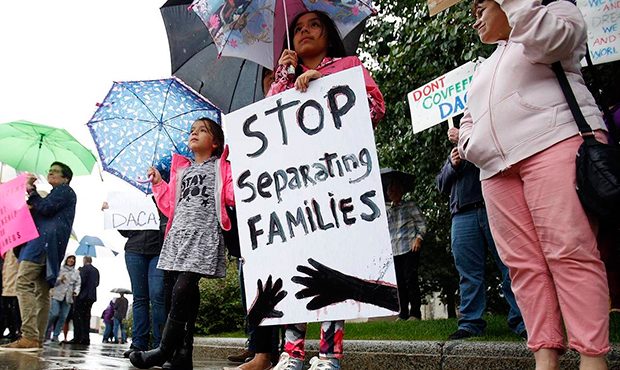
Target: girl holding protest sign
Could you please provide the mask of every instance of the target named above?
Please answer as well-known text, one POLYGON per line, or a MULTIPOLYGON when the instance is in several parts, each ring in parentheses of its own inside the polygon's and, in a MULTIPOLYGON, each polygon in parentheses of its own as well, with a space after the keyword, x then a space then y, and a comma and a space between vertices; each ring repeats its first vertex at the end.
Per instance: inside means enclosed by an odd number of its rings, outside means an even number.
POLYGON ((473 6, 476 19, 474 26, 484 44, 497 44, 497 50, 477 68, 468 95, 467 107, 459 131, 459 156, 479 166, 483 193, 490 225, 501 259, 509 268, 513 290, 527 329, 529 349, 535 353, 536 369, 559 369, 559 355, 566 350, 564 328, 568 338, 568 346, 580 352, 582 369, 607 369, 605 354, 609 351, 608 292, 604 266, 599 257, 595 230, 575 191, 576 173, 575 154, 583 141, 551 64, 560 60, 584 116, 598 138, 605 126, 600 112, 581 75, 579 62, 586 53, 586 23, 578 8, 569 1, 556 1, 545 7, 537 1, 497 0, 475 0, 473 6))
MULTIPOLYGON (((358 66, 362 66, 372 122, 374 127, 385 114, 385 106, 383 97, 378 87, 357 56, 346 56, 344 46, 334 22, 324 12, 314 11, 299 14, 291 23, 289 29, 289 34, 293 35, 292 50, 285 49, 279 60, 275 75, 275 80, 268 94, 270 96, 292 88, 305 92, 311 81, 327 75, 358 66), (289 66, 296 71, 291 73, 289 66)), ((340 360, 343 355, 342 347, 344 332, 344 320, 333 322, 323 322, 321 326, 321 337, 319 357, 311 359, 311 370, 323 370, 340 369, 340 360)), ((287 325, 286 332, 285 352, 281 355, 279 363, 272 369, 281 370, 301 370, 305 353, 306 323, 287 325)))
POLYGON ((357 66, 362 66, 372 121, 375 127, 385 113, 385 105, 383 97, 378 87, 357 56, 346 56, 345 48, 333 20, 326 14, 319 11, 300 13, 291 23, 289 30, 289 34, 293 35, 292 51, 285 48, 279 60, 275 75, 275 80, 267 95, 271 96, 289 89, 294 88, 303 92, 307 90, 310 81, 357 66), (289 66, 293 67, 295 72, 290 74, 289 66))
POLYGON ((130 354, 131 363, 139 369, 165 365, 163 368, 192 369, 193 330, 198 310, 200 297, 198 283, 201 278, 223 278, 226 272, 226 255, 222 230, 230 230, 231 226, 225 207, 234 205, 234 201, 230 163, 226 161, 228 150, 224 146, 224 136, 220 125, 208 118, 202 118, 195 121, 191 128, 188 145, 194 155, 194 160, 175 154, 172 159, 169 184, 162 180, 160 173, 152 166, 148 171, 158 208, 169 218, 164 242, 157 267, 165 271, 165 284, 166 300, 170 308, 159 347, 150 351, 137 351, 130 354))

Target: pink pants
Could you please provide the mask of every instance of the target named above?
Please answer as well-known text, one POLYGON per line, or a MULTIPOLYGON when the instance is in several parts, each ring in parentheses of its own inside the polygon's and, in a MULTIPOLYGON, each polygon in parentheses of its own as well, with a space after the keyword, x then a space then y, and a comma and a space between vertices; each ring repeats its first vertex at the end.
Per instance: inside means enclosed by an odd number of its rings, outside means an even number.
POLYGON ((514 293, 528 332, 528 346, 533 352, 543 348, 565 350, 562 322, 563 317, 568 339, 568 346, 583 354, 593 356, 604 355, 610 350, 609 343, 608 288, 604 266, 598 253, 595 231, 582 207, 575 190, 575 154, 583 139, 576 135, 514 165, 505 171, 481 182, 491 228, 500 256, 509 269, 514 293))

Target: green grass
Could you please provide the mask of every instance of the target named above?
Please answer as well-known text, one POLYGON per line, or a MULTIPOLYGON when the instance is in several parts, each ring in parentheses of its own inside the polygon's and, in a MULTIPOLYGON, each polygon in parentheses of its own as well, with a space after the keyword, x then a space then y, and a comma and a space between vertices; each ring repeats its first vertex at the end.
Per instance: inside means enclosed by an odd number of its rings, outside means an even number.
MULTIPOLYGON (((345 330, 347 340, 407 340, 444 341, 457 327, 457 319, 440 319, 438 320, 412 321, 375 321, 364 323, 346 323, 345 330)), ((489 315, 485 317, 487 324, 485 335, 468 339, 472 341, 507 341, 522 342, 521 338, 511 332, 507 325, 505 316, 493 316, 489 315)), ((610 340, 615 343, 620 343, 620 313, 616 313, 611 316, 610 329, 610 340)), ((310 323, 308 328, 307 339, 319 339, 320 323, 310 323)), ((241 331, 217 334, 215 337, 245 337, 245 333, 241 331)))

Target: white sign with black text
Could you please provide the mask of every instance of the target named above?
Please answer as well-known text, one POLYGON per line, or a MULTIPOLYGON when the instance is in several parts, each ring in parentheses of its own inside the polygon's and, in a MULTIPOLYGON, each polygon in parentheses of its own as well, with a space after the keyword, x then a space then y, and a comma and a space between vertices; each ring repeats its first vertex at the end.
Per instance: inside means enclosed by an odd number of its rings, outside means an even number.
POLYGON ((352 68, 311 82, 308 90, 303 93, 290 89, 224 116, 224 130, 229 144, 242 255, 245 261, 243 269, 248 306, 264 300, 258 299, 258 280, 264 287, 269 276, 275 281, 280 278, 286 295, 274 309, 279 312, 262 322, 268 325, 394 315, 395 277, 380 173, 362 68, 352 68))
POLYGON ((159 230, 160 220, 156 206, 151 196, 137 195, 131 193, 109 192, 107 202, 109 208, 104 210, 104 229, 129 230, 159 230))

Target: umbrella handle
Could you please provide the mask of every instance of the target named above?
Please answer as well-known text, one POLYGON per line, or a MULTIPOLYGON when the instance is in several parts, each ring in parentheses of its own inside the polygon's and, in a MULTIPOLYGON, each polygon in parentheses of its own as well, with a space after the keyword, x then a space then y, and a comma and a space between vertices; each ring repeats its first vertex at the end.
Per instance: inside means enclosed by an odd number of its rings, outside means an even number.
POLYGON ((146 180, 138 179, 136 179, 136 183, 137 182, 142 184, 152 182, 153 177, 151 174, 146 180))
POLYGON ((290 51, 291 47, 289 31, 288 17, 286 5, 286 0, 282 0, 284 12, 285 24, 285 29, 287 41, 287 47, 290 51))

